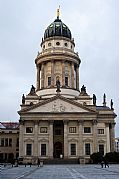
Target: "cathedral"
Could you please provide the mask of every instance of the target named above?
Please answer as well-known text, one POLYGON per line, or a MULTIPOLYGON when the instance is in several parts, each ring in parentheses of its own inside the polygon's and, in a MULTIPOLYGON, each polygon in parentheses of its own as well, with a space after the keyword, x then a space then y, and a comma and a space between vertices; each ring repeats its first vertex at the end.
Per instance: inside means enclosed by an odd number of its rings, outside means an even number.
POLYGON ((103 96, 103 103, 100 107, 96 103, 96 95, 91 96, 88 94, 84 85, 79 89, 80 83, 79 73, 81 60, 79 56, 75 51, 75 42, 70 30, 62 21, 59 16, 59 10, 58 10, 56 19, 45 30, 41 43, 41 49, 38 53, 35 61, 37 73, 36 82, 36 88, 32 84, 29 94, 25 95, 23 93, 21 108, 18 112, 20 116, 19 137, 19 157, 23 158, 23 162, 37 163, 37 160, 52 160, 56 158, 60 158, 69 160, 72 159, 78 159, 81 164, 82 159, 87 164, 92 153, 101 152, 103 155, 111 151, 115 151, 115 119, 116 115, 114 112, 112 99, 110 107, 106 106, 106 95, 103 96))

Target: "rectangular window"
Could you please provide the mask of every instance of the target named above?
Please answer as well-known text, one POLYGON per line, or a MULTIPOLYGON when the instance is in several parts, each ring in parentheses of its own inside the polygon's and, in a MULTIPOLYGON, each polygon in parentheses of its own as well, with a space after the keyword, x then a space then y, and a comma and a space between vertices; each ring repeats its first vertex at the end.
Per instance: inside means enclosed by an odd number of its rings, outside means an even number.
POLYGON ((32 155, 32 144, 27 144, 26 147, 26 155, 32 155))
POLYGON ((71 155, 76 155, 76 144, 71 144, 71 155))
POLYGON ((84 127, 84 133, 91 133, 91 127, 84 127))
POLYGON ((98 129, 98 134, 104 134, 104 129, 98 129))
POLYGON ((46 156, 46 144, 41 144, 41 156, 46 156))
POLYGON ((5 138, 5 145, 7 148, 8 144, 8 138, 5 138))
POLYGON ((47 133, 47 127, 40 127, 40 133, 47 133))
POLYGON ((65 77, 65 86, 68 86, 68 77, 65 77))
POLYGON ((12 140, 13 139, 9 138, 9 145, 11 148, 12 144, 12 140))
POLYGON ((52 85, 51 84, 51 77, 48 77, 48 86, 52 85))
POLYGON ((76 133, 76 127, 69 127, 69 133, 76 133))
POLYGON ((90 155, 90 143, 86 143, 85 146, 85 155, 90 155))
POLYGON ((1 138, 1 146, 4 146, 4 138, 1 138))
POLYGON ((33 127, 26 127, 26 133, 33 133, 33 127))
POLYGON ((99 151, 103 156, 104 154, 104 146, 105 145, 101 144, 99 146, 99 151))

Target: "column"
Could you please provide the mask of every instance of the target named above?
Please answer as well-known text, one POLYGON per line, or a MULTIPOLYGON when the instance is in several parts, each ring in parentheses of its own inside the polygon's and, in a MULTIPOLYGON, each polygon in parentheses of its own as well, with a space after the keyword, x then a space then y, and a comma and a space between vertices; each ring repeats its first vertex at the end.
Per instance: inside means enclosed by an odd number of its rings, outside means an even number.
POLYGON ((64 120, 64 158, 68 158, 68 133, 67 135, 68 131, 68 121, 66 120, 64 120))
POLYGON ((74 88, 74 63, 72 61, 71 70, 71 78, 72 88, 74 88))
POLYGON ((79 142, 78 149, 78 154, 80 157, 83 156, 83 121, 78 121, 79 125, 78 124, 79 132, 79 139, 78 144, 79 142))
POLYGON ((76 89, 79 90, 79 65, 77 65, 76 72, 76 89))
POLYGON ((53 158, 53 122, 55 121, 49 121, 49 158, 53 158))
POLYGON ((111 152, 114 152, 115 150, 115 132, 114 127, 115 129, 115 123, 111 123, 110 126, 110 146, 111 152))
POLYGON ((54 60, 52 60, 51 63, 51 86, 54 86, 54 60))
POLYGON ((25 152, 24 154, 25 149, 24 150, 23 147, 25 148, 24 144, 24 123, 20 118, 20 122, 19 133, 19 156, 21 157, 25 156, 25 152))
POLYGON ((41 89, 44 88, 44 63, 42 63, 41 68, 41 89))
POLYGON ((34 124, 34 156, 37 157, 38 157, 38 121, 35 121, 34 124))
POLYGON ((97 120, 95 120, 97 119, 93 120, 93 152, 92 150, 93 153, 98 151, 97 144, 97 120))
POLYGON ((62 64, 62 86, 65 86, 65 61, 63 59, 62 64))
POLYGON ((105 150, 106 153, 110 152, 110 139, 109 128, 109 124, 106 124, 106 139, 107 137, 106 144, 106 152, 105 150))
POLYGON ((40 88, 40 66, 37 66, 37 90, 41 89, 40 88))

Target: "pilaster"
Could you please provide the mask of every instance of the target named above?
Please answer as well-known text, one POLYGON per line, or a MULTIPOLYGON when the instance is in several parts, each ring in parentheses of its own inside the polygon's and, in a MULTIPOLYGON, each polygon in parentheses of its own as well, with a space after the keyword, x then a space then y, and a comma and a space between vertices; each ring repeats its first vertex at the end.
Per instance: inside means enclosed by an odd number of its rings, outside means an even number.
POLYGON ((52 60, 51 63, 51 86, 54 86, 54 60, 52 60))
POLYGON ((97 120, 95 120, 97 119, 93 120, 93 154, 95 151, 96 153, 98 149, 97 148, 97 120))
POLYGON ((72 61, 71 70, 71 78, 72 88, 74 88, 74 63, 72 61))
POLYGON ((65 86, 65 61, 63 59, 62 64, 62 86, 65 86))
POLYGON ((53 158, 53 122, 55 121, 49 121, 49 157, 52 158, 53 158))
POLYGON ((83 155, 83 121, 78 121, 79 126, 78 124, 79 134, 79 139, 78 144, 79 142, 78 149, 78 155, 81 156, 83 155))
POLYGON ((76 89, 79 90, 79 66, 77 64, 76 71, 76 89))
POLYGON ((38 121, 35 121, 34 124, 34 156, 38 156, 38 121))
POLYGON ((68 158, 68 120, 64 120, 64 158, 68 158))
POLYGON ((41 89, 44 88, 44 63, 42 63, 41 68, 41 89))

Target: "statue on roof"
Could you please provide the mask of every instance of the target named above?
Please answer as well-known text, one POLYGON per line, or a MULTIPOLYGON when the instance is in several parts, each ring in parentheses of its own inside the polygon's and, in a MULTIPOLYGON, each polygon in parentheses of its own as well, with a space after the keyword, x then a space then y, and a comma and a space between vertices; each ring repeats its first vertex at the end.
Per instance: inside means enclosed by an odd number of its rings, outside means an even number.
POLYGON ((23 93, 22 98, 22 104, 25 104, 25 97, 23 93))
POLYGON ((114 110, 113 106, 113 102, 111 98, 111 104, 110 102, 111 108, 111 110, 114 110))
POLYGON ((35 88, 32 84, 31 89, 29 94, 31 95, 34 95, 35 93, 35 88))
POLYGON ((81 94, 87 94, 86 91, 86 87, 83 85, 81 88, 81 94))
POLYGON ((104 92, 103 99, 103 106, 106 106, 106 94, 104 92))
POLYGON ((93 105, 96 105, 96 96, 97 95, 93 94, 93 105))

